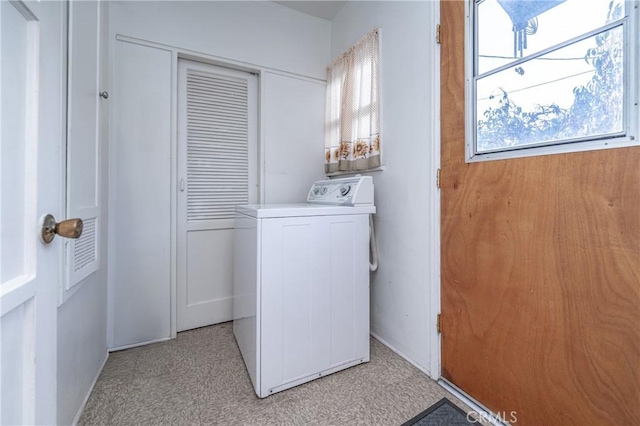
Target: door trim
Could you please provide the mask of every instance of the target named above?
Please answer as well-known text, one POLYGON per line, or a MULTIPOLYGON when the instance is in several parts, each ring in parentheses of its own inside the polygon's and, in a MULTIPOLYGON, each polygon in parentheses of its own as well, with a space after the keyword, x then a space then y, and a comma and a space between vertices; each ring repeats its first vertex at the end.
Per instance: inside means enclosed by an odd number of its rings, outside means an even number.
POLYGON ((177 306, 178 300, 177 291, 178 274, 177 270, 178 260, 177 250, 178 242, 178 144, 178 94, 179 82, 178 69, 179 53, 173 49, 171 57, 171 136, 170 135, 171 143, 170 149, 171 155, 171 166, 170 177, 172 185, 170 191, 170 221, 171 225, 170 236, 170 328, 170 338, 174 340, 177 336, 177 306))
POLYGON ((441 376, 441 339, 437 327, 437 316, 441 311, 441 195, 437 180, 437 174, 441 164, 441 117, 440 113, 441 97, 441 76, 440 45, 436 38, 436 33, 440 24, 440 1, 430 1, 429 3, 431 22, 433 33, 432 45, 433 49, 430 63, 431 85, 431 118, 433 124, 431 137, 433 142, 431 144, 431 179, 428 184, 432 194, 429 215, 432 219, 431 227, 433 231, 431 236, 429 249, 430 253, 431 286, 429 290, 430 300, 429 298, 430 344, 431 352, 429 369, 431 378, 438 380, 441 376))
POLYGON ((478 417, 482 418, 485 422, 495 426, 505 426, 506 424, 499 421, 499 414, 494 413, 455 385, 444 378, 440 378, 437 382, 440 386, 456 397, 469 407, 472 410, 467 414, 474 413, 478 417))

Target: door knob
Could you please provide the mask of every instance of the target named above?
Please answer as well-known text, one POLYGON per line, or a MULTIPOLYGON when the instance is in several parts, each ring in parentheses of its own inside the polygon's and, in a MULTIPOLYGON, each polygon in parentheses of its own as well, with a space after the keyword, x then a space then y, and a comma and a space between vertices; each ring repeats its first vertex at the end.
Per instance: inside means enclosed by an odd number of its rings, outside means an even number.
POLYGON ((49 214, 43 217, 42 222, 41 239, 43 243, 48 244, 53 240, 56 234, 60 235, 61 237, 78 239, 81 235, 83 230, 83 222, 80 218, 68 219, 57 223, 53 215, 49 214))

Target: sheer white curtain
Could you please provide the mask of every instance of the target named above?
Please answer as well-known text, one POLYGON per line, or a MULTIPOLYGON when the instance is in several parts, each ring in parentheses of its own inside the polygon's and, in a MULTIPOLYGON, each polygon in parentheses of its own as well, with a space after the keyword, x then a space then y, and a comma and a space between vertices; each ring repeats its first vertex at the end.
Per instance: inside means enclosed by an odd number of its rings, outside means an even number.
POLYGON ((334 61, 327 69, 327 86, 325 152, 325 173, 332 173, 342 171, 363 171, 381 166, 380 159, 379 71, 379 52, 378 29, 374 29, 334 61))

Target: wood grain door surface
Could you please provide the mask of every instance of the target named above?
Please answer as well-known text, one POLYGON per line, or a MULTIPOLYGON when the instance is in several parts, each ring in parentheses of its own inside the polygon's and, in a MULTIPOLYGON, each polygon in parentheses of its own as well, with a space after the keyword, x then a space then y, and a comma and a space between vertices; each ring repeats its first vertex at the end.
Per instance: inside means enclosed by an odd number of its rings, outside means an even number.
POLYGON ((495 413, 516 413, 517 425, 640 425, 640 148, 634 147, 467 164, 464 159, 464 39, 465 13, 463 1, 441 1, 441 9, 442 223, 442 375, 495 413))

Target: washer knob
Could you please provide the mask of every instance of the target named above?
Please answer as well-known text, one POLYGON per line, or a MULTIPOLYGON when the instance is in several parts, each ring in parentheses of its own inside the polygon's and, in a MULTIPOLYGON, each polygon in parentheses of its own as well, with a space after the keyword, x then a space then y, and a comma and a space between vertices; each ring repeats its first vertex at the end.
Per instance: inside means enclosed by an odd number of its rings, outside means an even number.
POLYGON ((350 191, 351 190, 351 186, 349 185, 345 185, 341 187, 340 188, 340 193, 342 196, 346 196, 350 191))

